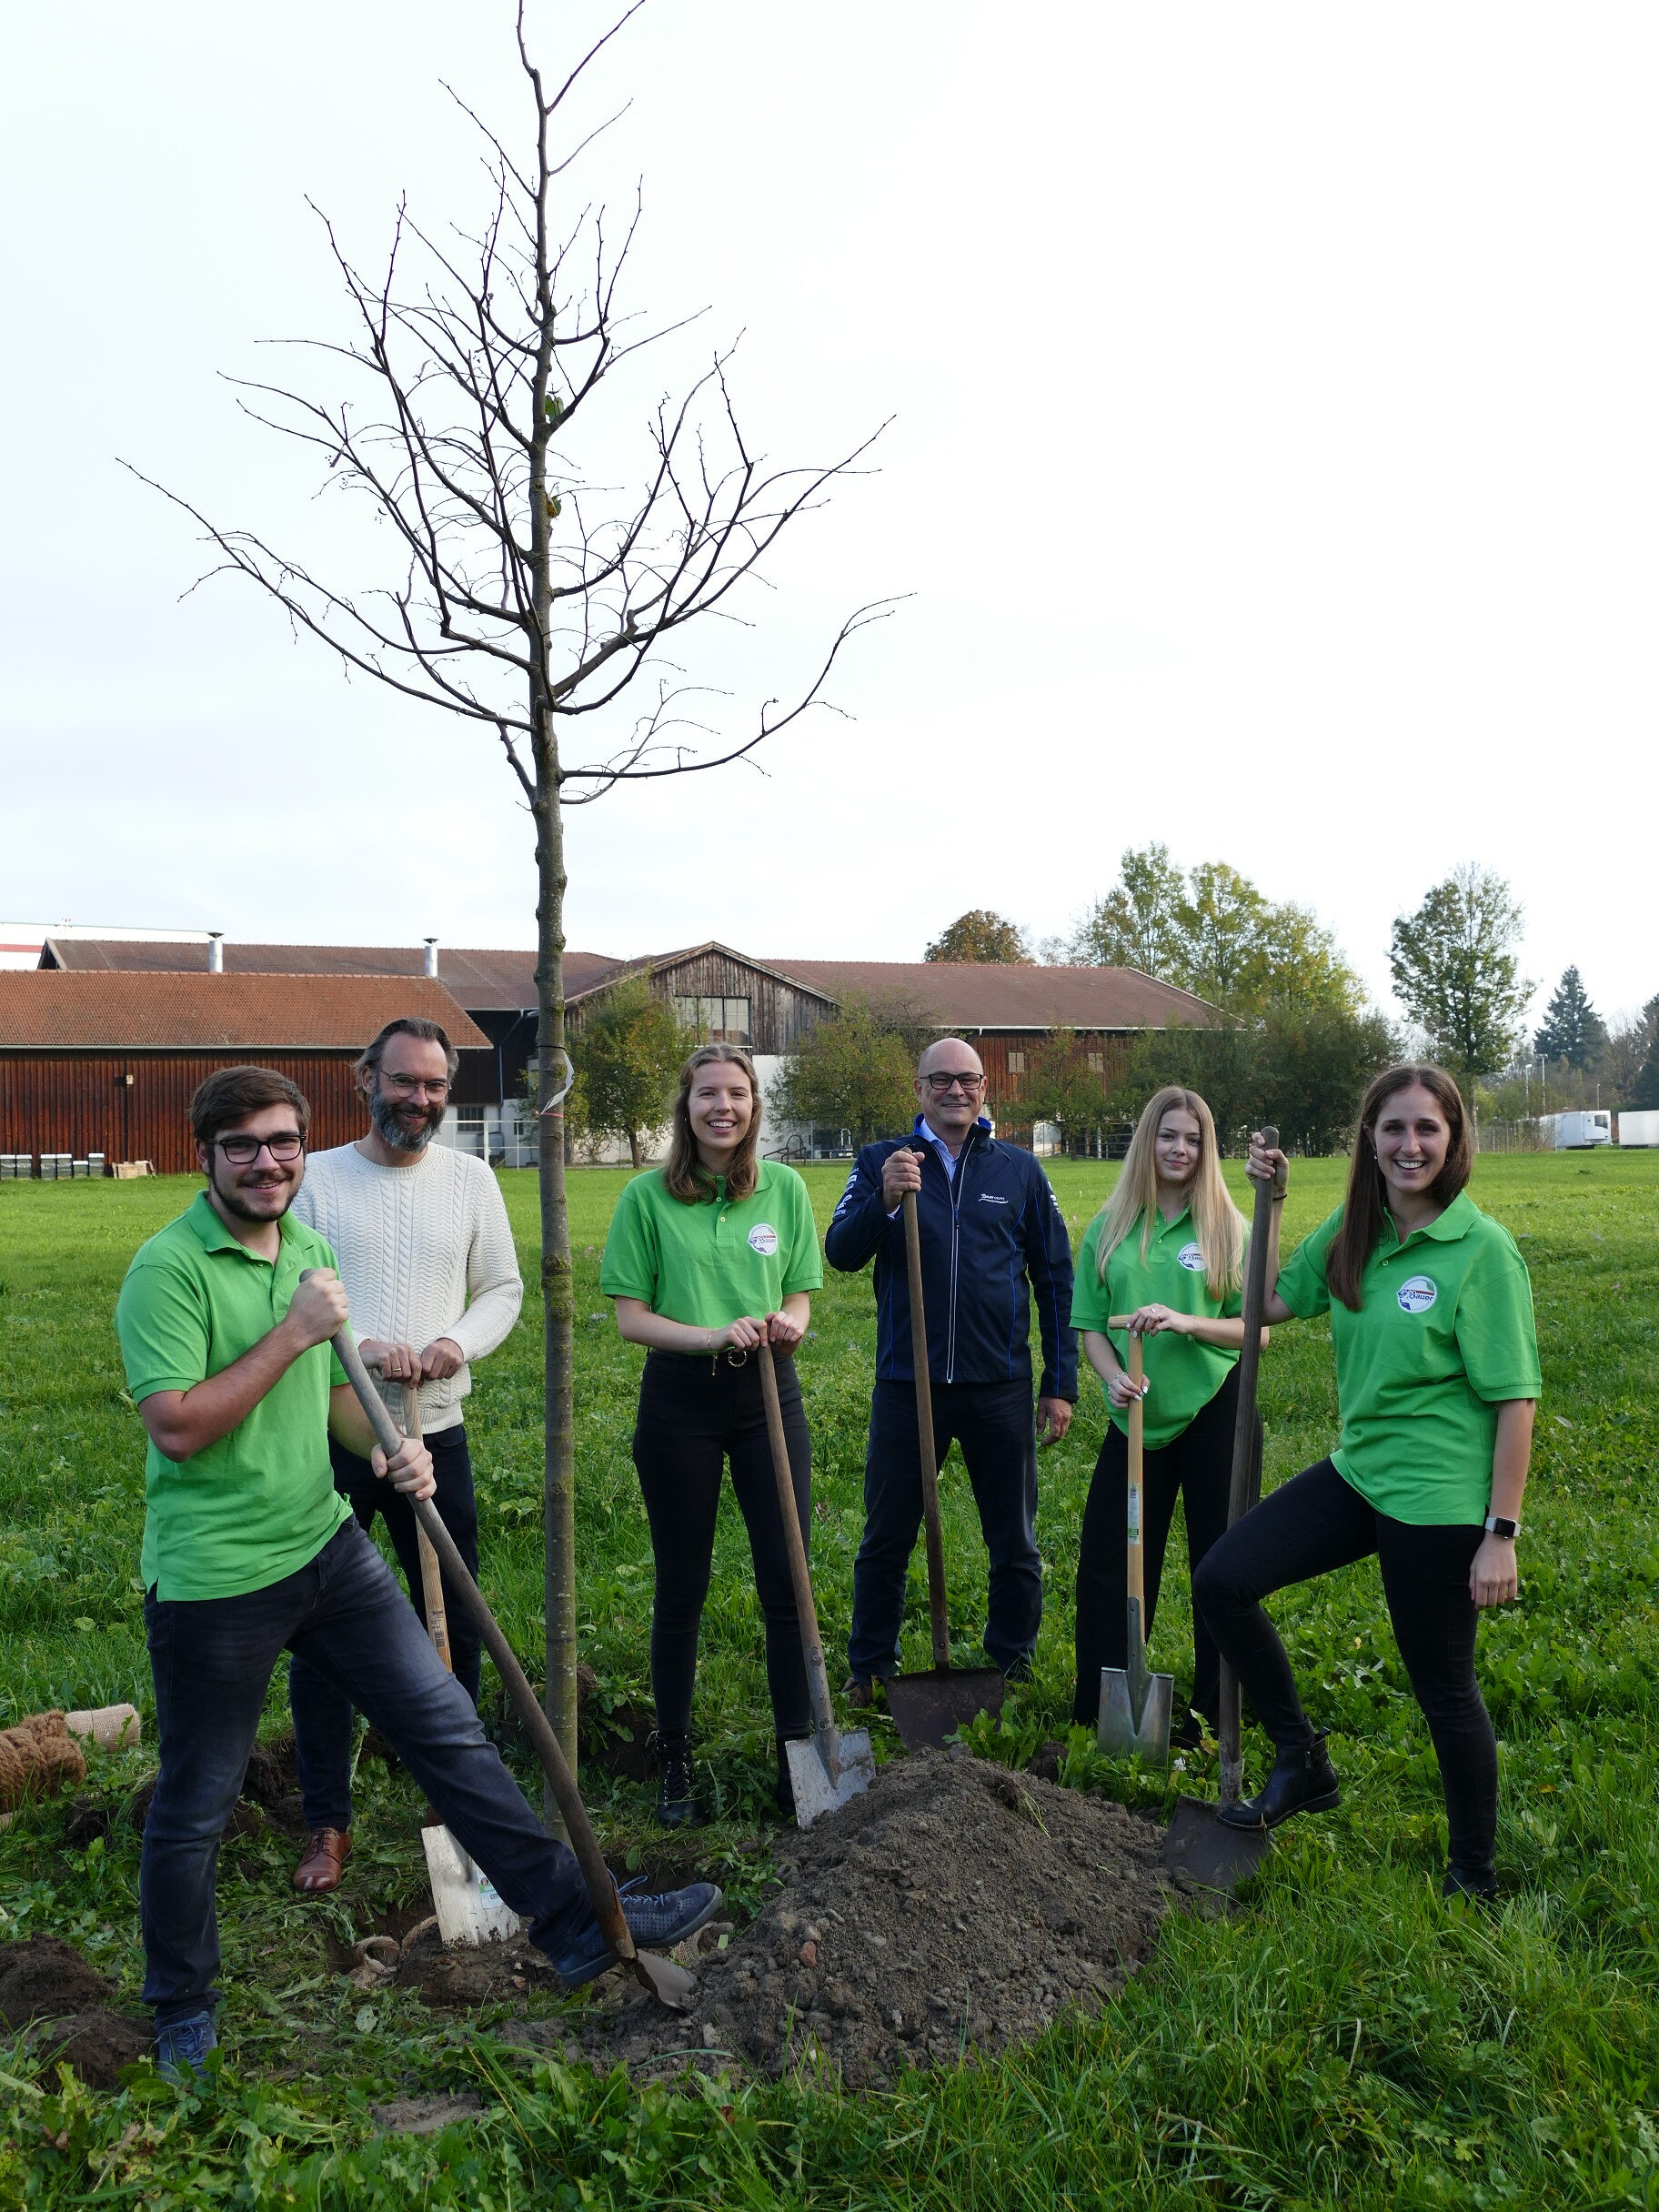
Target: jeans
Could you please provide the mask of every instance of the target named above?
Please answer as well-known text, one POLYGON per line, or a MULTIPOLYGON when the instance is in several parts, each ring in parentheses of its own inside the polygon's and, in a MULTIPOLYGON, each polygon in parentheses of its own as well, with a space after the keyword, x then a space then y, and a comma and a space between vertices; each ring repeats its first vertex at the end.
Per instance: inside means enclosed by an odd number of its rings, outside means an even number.
POLYGON ((143 1996, 163 2025, 216 2006, 219 1950, 215 1900, 219 1843, 243 1781, 276 1660, 286 1646, 354 1701, 390 1741, 418 1786, 544 1951, 560 1952, 592 1916, 574 1855, 548 1836, 482 1728, 470 1699, 442 1664, 386 1563, 354 1520, 347 1522, 307 1566, 263 1589, 233 1597, 160 1602, 154 1588, 146 1596, 146 1619, 156 1704, 160 1770, 143 1832, 139 1914, 147 1965, 143 1996))
MULTIPOLYGON (((1171 1443, 1144 1453, 1142 1533, 1146 1606, 1143 1630, 1150 1640, 1158 1602, 1166 1545, 1178 1493, 1184 1506, 1189 1567, 1193 1573, 1226 1529, 1238 1389, 1236 1366, 1212 1399, 1171 1443)), ((1100 1710, 1101 1668, 1127 1666, 1127 1557, 1128 1439, 1114 1423, 1109 1425, 1092 1479, 1081 1524, 1076 1582, 1076 1684, 1072 1718, 1080 1725, 1094 1727, 1100 1710)), ((1219 1655, 1213 1636, 1195 1606, 1192 1708, 1214 1726, 1220 1711, 1219 1655)))
MULTIPOLYGON (((307 1828, 348 1829, 352 1819, 350 1787, 354 1713, 350 1698, 295 1654, 289 1663, 289 1694, 295 1725, 298 1775, 307 1828)), ((368 1532, 377 1513, 384 1516, 418 1618, 425 1624, 417 1520, 410 1501, 387 1482, 376 1477, 369 1463, 330 1440, 336 1491, 347 1499, 358 1525, 368 1532)), ((478 1517, 472 1472, 464 1425, 458 1424, 427 1437, 437 1485, 433 1503, 476 1581, 478 1568, 478 1517)), ((479 1689, 482 1639, 452 1585, 445 1581, 446 1618, 455 1676, 476 1706, 479 1689)))
POLYGON ((1408 1525, 1372 1508, 1326 1458, 1281 1487, 1239 1521, 1206 1556, 1194 1575, 1194 1597, 1255 1714, 1279 1750, 1303 1750, 1314 1741, 1284 1649, 1260 1602, 1270 1594, 1376 1553, 1399 1652, 1433 1743, 1445 1791, 1451 1864, 1479 1875, 1490 1873, 1495 1835, 1498 1775, 1494 1735, 1473 1672, 1477 1609, 1469 1592, 1469 1571, 1484 1533, 1478 1524, 1408 1525))
MULTIPOLYGON (((709 1588, 724 1463, 729 1463, 733 1490, 747 1528, 764 1627, 769 1694, 779 1739, 804 1736, 811 1728, 804 1658, 756 1355, 735 1366, 727 1359, 651 1352, 644 1369, 632 1451, 650 1528, 656 1575, 651 1636, 651 1674, 659 1731, 664 1738, 685 1738, 689 1730, 700 1620, 709 1588)), ((798 1517, 809 1552, 810 1537, 810 1445, 793 1360, 774 1362, 798 1517)))
MULTIPOLYGON (((1034 1403, 1029 1379, 1004 1383, 931 1385, 935 1443, 941 1465, 953 1439, 960 1445, 990 1558, 989 1594, 984 1648, 1004 1670, 1030 1659, 1041 1616, 1041 1564, 1034 1536, 1037 1488, 1034 1403)), ((853 1612, 848 1654, 852 1675, 865 1681, 897 1669, 909 1564, 923 1517, 915 1387, 909 1382, 877 1380, 873 1392, 865 1477, 866 1528, 855 1563, 853 1612)))

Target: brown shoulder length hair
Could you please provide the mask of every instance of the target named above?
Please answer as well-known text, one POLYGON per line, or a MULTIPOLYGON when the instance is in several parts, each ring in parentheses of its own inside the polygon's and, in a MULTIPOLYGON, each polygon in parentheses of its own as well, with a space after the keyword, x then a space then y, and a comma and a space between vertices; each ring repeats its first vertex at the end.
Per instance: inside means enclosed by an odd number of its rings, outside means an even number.
POLYGON ((1326 1279, 1331 1294, 1352 1311, 1360 1311, 1362 1272, 1380 1239, 1386 1210, 1385 1188, 1374 1144, 1375 1125, 1389 1100, 1403 1089, 1416 1085, 1429 1091, 1447 1121, 1450 1139, 1445 1164, 1429 1191, 1443 1210, 1467 1186, 1473 1166, 1473 1143, 1469 1117, 1456 1081, 1445 1071, 1430 1064, 1407 1063, 1389 1068, 1373 1079, 1362 1102, 1342 1222, 1326 1255, 1326 1279))
POLYGON ((747 1076, 753 1103, 749 1123, 733 1155, 725 1178, 729 1197, 743 1199, 754 1192, 759 1181, 758 1151, 762 1116, 761 1093, 752 1061, 743 1050, 730 1043, 715 1042, 696 1049, 682 1065, 672 1111, 671 1141, 662 1174, 670 1195, 682 1203, 712 1202, 716 1195, 716 1178, 700 1159, 689 1121, 689 1101, 698 1071, 711 1063, 731 1063, 747 1076))

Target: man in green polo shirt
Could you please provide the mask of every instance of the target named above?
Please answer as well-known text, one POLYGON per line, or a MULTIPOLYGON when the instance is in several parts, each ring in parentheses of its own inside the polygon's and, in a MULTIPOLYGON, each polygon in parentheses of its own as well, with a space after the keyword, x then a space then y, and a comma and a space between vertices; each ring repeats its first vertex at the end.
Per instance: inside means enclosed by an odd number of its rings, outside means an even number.
MULTIPOLYGON (((149 1438, 142 1564, 161 1765, 142 1840, 140 1915, 161 2070, 174 2079, 215 2048, 218 1948, 215 1900, 218 1842, 240 1789, 276 1660, 285 1647, 347 1693, 394 1744, 415 1781, 571 1986, 612 1963, 571 1853, 547 1836, 480 1725, 470 1699, 442 1665, 389 1570, 334 1489, 327 1443, 331 1433, 411 1498, 434 1490, 429 1453, 410 1440, 387 1459, 329 1348, 349 1313, 328 1243, 287 1212, 302 1177, 309 1105, 287 1078, 260 1068, 232 1068, 209 1076, 192 1099, 191 1121, 207 1186, 184 1215, 142 1246, 126 1276, 115 1315, 131 1390, 149 1438)), ((626 1899, 626 1918, 641 1942, 659 1947, 679 1940, 715 1910, 720 1892, 706 1883, 661 1897, 626 1899)))

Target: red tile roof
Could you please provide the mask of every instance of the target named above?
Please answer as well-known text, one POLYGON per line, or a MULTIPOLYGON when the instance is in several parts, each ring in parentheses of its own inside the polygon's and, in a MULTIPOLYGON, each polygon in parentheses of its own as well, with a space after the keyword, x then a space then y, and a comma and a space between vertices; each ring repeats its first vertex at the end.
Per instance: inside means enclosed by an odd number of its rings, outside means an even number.
POLYGON ((387 1021, 407 1014, 438 1021, 457 1049, 488 1048, 489 1041, 442 983, 425 978, 252 974, 64 972, 36 970, 0 971, 0 1050, 360 1051, 387 1021))
POLYGON ((1216 1018, 1216 1010, 1202 1000, 1136 970, 1091 966, 1043 966, 1035 964, 848 961, 779 957, 763 964, 838 1000, 851 991, 874 999, 901 997, 927 1011, 941 1025, 964 1029, 1046 1029, 1065 1024, 1081 1030, 1105 1031, 1206 1025, 1216 1018))
MULTIPOLYGON (((222 948, 224 971, 230 974, 297 973, 334 976, 424 976, 425 947, 259 944, 226 940, 222 948)), ((535 951, 527 950, 438 947, 438 980, 461 1003, 482 1010, 521 1010, 536 1006, 535 951)), ((202 972, 208 968, 208 947, 198 942, 54 939, 45 941, 55 964, 68 970, 202 972)), ((567 991, 574 996, 598 976, 626 964, 608 956, 567 950, 565 960, 567 991)))

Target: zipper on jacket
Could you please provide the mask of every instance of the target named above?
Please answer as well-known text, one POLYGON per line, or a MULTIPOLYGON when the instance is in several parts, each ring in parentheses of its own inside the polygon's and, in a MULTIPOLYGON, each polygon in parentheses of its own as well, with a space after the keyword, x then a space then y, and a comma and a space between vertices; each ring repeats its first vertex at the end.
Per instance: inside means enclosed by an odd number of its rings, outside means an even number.
POLYGON ((954 1174, 948 1173, 951 1210, 951 1228, 946 1383, 953 1383, 957 1318, 960 1237, 960 1189, 965 1174, 968 1156, 975 1132, 970 1130, 958 1156, 954 1174))

